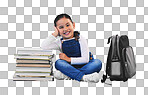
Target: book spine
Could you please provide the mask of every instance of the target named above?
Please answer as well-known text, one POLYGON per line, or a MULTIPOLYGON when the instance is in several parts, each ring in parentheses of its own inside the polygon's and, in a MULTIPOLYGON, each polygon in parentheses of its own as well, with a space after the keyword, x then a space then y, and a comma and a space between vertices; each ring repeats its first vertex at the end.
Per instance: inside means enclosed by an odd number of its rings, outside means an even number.
POLYGON ((44 72, 40 71, 14 71, 17 73, 49 73, 50 75, 51 71, 44 72))
POLYGON ((26 64, 17 64, 16 67, 51 67, 51 65, 39 65, 33 64, 35 65, 31 64, 32 65, 26 64))
POLYGON ((16 59, 16 62, 19 63, 51 63, 52 62, 51 59, 47 60, 39 60, 35 59, 37 60, 33 59, 16 59))

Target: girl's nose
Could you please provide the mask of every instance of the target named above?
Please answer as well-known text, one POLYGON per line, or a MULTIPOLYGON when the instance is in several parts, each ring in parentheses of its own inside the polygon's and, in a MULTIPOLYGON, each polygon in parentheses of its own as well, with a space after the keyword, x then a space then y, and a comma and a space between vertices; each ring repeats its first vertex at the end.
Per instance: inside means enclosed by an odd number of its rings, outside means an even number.
POLYGON ((68 27, 64 27, 64 31, 67 31, 68 29, 68 27))

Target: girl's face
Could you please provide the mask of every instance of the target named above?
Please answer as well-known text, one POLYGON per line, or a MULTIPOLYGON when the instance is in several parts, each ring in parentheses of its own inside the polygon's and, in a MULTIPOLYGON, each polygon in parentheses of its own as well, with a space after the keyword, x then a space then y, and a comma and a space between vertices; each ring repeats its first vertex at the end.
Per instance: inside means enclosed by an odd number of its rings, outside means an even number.
POLYGON ((60 34, 63 38, 64 39, 68 39, 73 38, 74 31, 75 27, 75 23, 73 22, 72 24, 71 20, 64 17, 65 18, 62 18, 56 22, 57 26, 57 28, 60 34))

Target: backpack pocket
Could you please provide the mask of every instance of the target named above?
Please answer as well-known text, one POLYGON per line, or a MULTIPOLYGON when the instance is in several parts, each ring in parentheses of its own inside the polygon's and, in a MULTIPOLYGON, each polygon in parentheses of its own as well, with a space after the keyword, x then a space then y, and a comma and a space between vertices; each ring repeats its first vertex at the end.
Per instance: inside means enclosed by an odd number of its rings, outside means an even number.
POLYGON ((120 76, 121 72, 121 63, 117 61, 118 62, 111 62, 111 76, 120 76))
POLYGON ((136 73, 136 64, 133 50, 131 46, 125 48, 124 47, 122 51, 123 61, 125 65, 125 76, 126 78, 130 78, 134 76, 136 73))

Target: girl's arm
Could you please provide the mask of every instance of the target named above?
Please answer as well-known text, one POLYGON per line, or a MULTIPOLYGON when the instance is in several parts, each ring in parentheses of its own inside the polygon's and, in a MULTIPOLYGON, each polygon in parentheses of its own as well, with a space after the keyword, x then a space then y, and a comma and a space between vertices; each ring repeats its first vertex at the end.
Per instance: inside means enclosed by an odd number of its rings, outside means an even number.
POLYGON ((58 44, 60 44, 58 39, 52 34, 53 35, 48 36, 41 44, 41 48, 47 50, 60 50, 60 45, 58 44))
POLYGON ((85 39, 81 36, 80 35, 80 40, 79 40, 81 52, 81 57, 71 57, 71 64, 74 65, 78 65, 85 64, 89 62, 89 50, 88 45, 86 39, 85 39))
POLYGON ((60 44, 60 39, 57 40, 57 36, 59 36, 59 32, 57 28, 55 26, 54 28, 55 32, 53 33, 51 34, 53 35, 51 35, 44 40, 41 45, 41 48, 47 50, 60 50, 61 52, 60 46, 61 42, 60 44))

